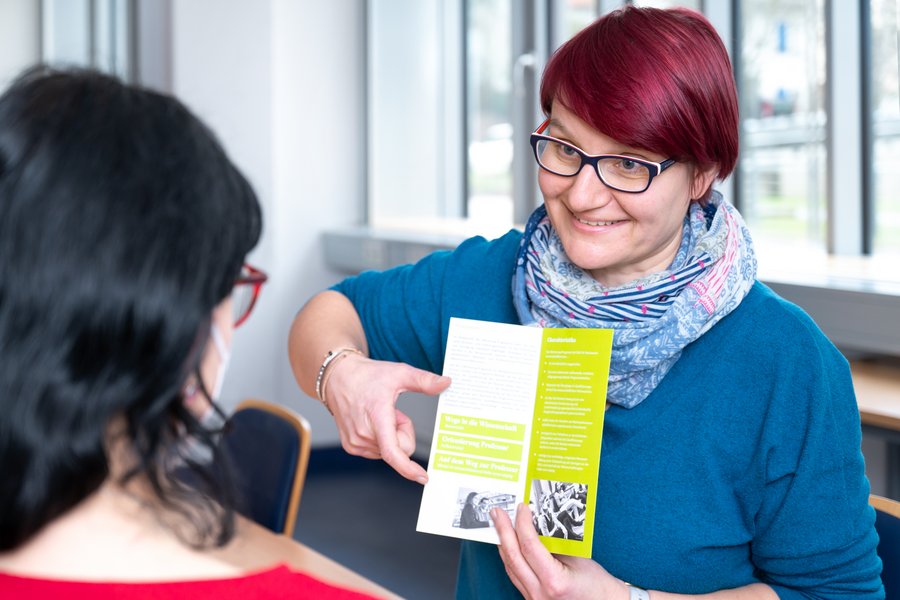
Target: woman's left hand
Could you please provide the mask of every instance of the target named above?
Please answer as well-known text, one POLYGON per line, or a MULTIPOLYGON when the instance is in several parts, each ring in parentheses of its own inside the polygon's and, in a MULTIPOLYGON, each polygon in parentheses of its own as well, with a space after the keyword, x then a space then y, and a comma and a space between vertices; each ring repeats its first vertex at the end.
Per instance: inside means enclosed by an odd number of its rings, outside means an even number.
POLYGON ((496 508, 490 512, 500 538, 500 554, 509 578, 524 597, 531 600, 564 598, 569 599, 587 598, 610 600, 626 600, 629 596, 626 584, 610 575, 602 566, 590 559, 552 554, 541 543, 532 523, 531 511, 527 505, 520 504, 517 511, 515 528, 504 510, 496 508))

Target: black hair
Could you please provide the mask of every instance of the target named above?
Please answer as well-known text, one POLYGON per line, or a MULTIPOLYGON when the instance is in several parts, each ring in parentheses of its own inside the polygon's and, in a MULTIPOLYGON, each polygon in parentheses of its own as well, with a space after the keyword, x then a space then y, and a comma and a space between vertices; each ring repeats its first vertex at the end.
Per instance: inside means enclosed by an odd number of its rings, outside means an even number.
MULTIPOLYGON (((107 446, 111 422, 121 422, 137 464, 124 479, 145 475, 163 506, 194 520, 199 496, 171 476, 182 437, 193 432, 203 444, 211 444, 211 437, 183 406, 182 391, 189 376, 197 371, 209 334, 211 312, 230 292, 246 255, 255 245, 261 232, 261 211, 254 192, 207 127, 175 98, 134 86, 97 72, 37 67, 22 74, 0 98, 0 474, 0 550, 13 549, 97 490, 110 474, 107 446)), ((227 508, 216 510, 208 523, 197 522, 189 541, 197 546, 226 543, 233 531, 233 513, 227 508)), ((208 500, 224 493, 224 480, 188 459, 187 464, 207 486, 208 500)))

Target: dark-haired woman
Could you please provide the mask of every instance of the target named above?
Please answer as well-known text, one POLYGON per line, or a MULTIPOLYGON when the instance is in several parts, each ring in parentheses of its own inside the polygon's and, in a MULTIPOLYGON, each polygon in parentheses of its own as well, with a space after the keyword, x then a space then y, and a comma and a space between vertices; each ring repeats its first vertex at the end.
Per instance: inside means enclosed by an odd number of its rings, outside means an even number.
POLYGON ((493 511, 501 547, 464 541, 456 595, 465 598, 530 598, 661 599, 707 593, 712 598, 881 598, 880 564, 860 445, 860 423, 847 363, 806 314, 756 281, 756 260, 750 234, 739 213, 710 186, 733 171, 738 155, 738 104, 730 62, 723 43, 704 16, 691 11, 627 7, 599 19, 558 49, 543 74, 541 102, 546 118, 531 136, 544 200, 524 228, 492 241, 469 239, 452 252, 438 252, 413 265, 358 275, 313 298, 296 318, 292 332, 292 364, 302 389, 317 394, 334 414, 345 450, 366 457, 381 457, 407 478, 425 481, 426 472, 408 458, 415 440, 409 419, 394 407, 401 391, 440 393, 450 382, 439 377, 451 316, 545 327, 597 327, 614 329, 592 560, 552 556, 538 542, 527 507, 520 505, 516 530, 502 511, 493 511), (314 385, 320 372, 328 379, 324 393, 314 385))
POLYGON ((22 75, 0 99, 0 550, 0 598, 362 597, 274 563, 248 573, 227 551, 239 543, 252 555, 255 541, 243 538, 228 503, 228 478, 219 461, 198 461, 190 448, 200 446, 214 458, 213 432, 201 424, 220 388, 234 328, 246 315, 264 276, 243 263, 260 236, 261 216, 256 196, 207 128, 173 98, 128 86, 101 74, 37 69, 22 75), (190 469, 197 487, 188 487, 172 476, 175 469, 190 469))
POLYGON ((489 527, 490 523, 480 517, 480 509, 483 503, 483 499, 479 502, 479 506, 476 508, 475 499, 477 492, 470 492, 467 497, 461 512, 459 527, 464 529, 481 528, 489 527))

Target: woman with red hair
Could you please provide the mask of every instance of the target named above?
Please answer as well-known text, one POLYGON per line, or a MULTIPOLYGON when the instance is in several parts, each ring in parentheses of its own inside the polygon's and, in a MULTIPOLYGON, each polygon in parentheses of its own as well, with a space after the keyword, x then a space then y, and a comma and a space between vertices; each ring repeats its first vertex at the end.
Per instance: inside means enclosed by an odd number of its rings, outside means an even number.
POLYGON ((738 104, 731 66, 725 47, 708 20, 694 11, 628 7, 600 18, 561 47, 546 65, 540 99, 546 118, 531 136, 544 201, 524 227, 495 240, 469 239, 452 252, 433 253, 416 264, 350 278, 312 299, 296 318, 291 337, 291 359, 300 386, 319 397, 335 415, 344 448, 353 454, 383 459, 404 476, 424 482, 427 473, 407 457, 415 447, 411 421, 394 406, 400 392, 440 393, 449 383, 440 373, 450 316, 545 327, 600 327, 614 330, 599 482, 580 482, 598 489, 592 559, 551 555, 540 543, 527 506, 520 504, 515 527, 501 510, 493 513, 501 547, 463 541, 457 597, 654 599, 709 594, 714 598, 883 598, 874 521, 860 447, 860 424, 847 362, 807 315, 756 280, 757 265, 751 235, 739 213, 711 185, 732 172, 738 156, 738 104))

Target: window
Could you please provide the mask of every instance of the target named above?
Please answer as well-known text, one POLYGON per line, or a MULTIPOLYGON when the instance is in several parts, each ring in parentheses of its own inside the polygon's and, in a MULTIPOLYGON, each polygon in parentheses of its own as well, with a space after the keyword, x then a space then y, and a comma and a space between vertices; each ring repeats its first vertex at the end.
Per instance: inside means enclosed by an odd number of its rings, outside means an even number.
POLYGON ((466 11, 465 38, 467 161, 467 215, 474 220, 488 223, 494 221, 511 227, 513 220, 513 182, 512 173, 513 151, 512 120, 514 80, 511 76, 514 68, 522 70, 523 64, 513 65, 512 23, 512 0, 468 0, 465 4, 466 11))
POLYGON ((825 23, 824 0, 743 0, 740 4, 741 11, 739 85, 742 142, 739 177, 740 208, 756 239, 762 244, 800 244, 824 250, 826 235, 825 175, 826 161, 825 136, 825 23))
POLYGON ((75 65, 89 67, 114 74, 127 81, 132 80, 134 68, 132 20, 133 4, 128 0, 41 0, 42 24, 42 60, 51 64, 75 65))
POLYGON ((467 40, 465 58, 467 109, 465 117, 468 134, 466 161, 468 180, 465 200, 469 221, 479 232, 500 234, 516 223, 523 223, 537 204, 536 171, 528 143, 528 136, 541 117, 538 103, 539 75, 552 48, 596 17, 596 3, 590 0, 569 0, 544 3, 533 0, 463 0, 466 16, 464 36, 467 40))
MULTIPOLYGON (((536 184, 536 170, 527 137, 542 117, 538 102, 539 76, 551 52, 601 14, 626 3, 622 0, 368 0, 368 222, 381 230, 401 230, 458 235, 498 235, 516 223, 522 224, 540 200, 536 184)), ((700 0, 681 2, 655 0, 636 3, 662 7, 680 4, 699 8, 700 0)))
POLYGON ((870 5, 872 74, 871 79, 871 108, 873 136, 873 168, 874 222, 873 250, 875 254, 900 255, 900 168, 900 89, 898 85, 900 48, 898 25, 900 21, 900 0, 872 0, 870 5))
POLYGON ((602 12, 598 0, 566 0, 557 3, 553 30, 553 46, 557 47, 588 25, 602 12))
POLYGON ((842 264, 852 266, 838 269, 839 276, 897 282, 897 277, 881 267, 900 254, 900 200, 894 191, 900 186, 897 158, 900 153, 900 87, 898 83, 898 22, 900 15, 898 0, 869 0, 857 3, 816 0, 735 0, 739 16, 737 65, 742 121, 742 145, 738 197, 739 205, 763 251, 800 252, 808 259, 816 255, 873 256, 867 263, 837 260, 817 263, 829 269, 842 264))
POLYGON ((596 0, 560 0, 549 4, 549 12, 542 12, 546 7, 535 1, 489 0, 464 0, 466 45, 464 70, 466 75, 467 184, 465 202, 465 213, 473 227, 482 232, 504 232, 515 223, 522 223, 538 202, 535 180, 536 172, 527 139, 531 131, 541 120, 538 105, 539 72, 549 54, 547 44, 554 49, 596 18, 599 8, 596 0))

